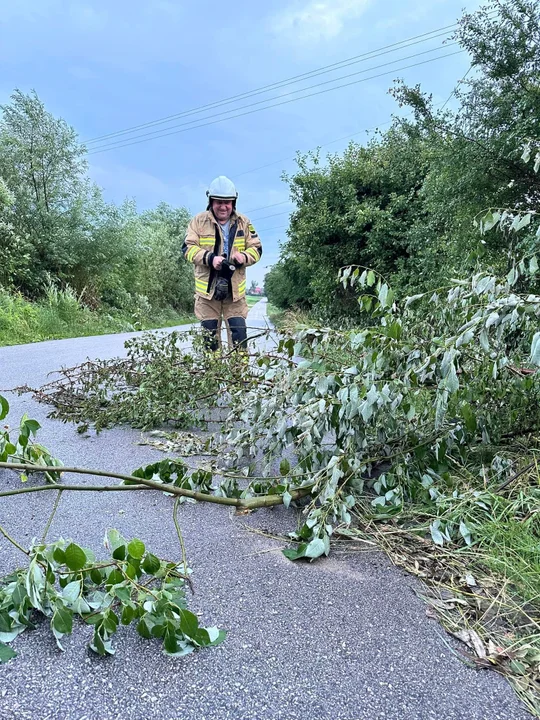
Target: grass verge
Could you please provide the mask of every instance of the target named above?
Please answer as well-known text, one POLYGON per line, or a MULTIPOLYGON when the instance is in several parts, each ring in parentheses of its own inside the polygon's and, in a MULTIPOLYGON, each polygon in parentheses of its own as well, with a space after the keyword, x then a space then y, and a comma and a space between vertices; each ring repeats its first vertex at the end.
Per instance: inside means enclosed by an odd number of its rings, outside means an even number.
POLYGON ((174 326, 195 321, 193 316, 181 315, 171 309, 163 309, 140 319, 121 311, 100 312, 93 311, 81 304, 76 295, 70 291, 50 291, 44 300, 37 302, 30 302, 19 295, 14 295, 0 290, 0 346, 15 345, 54 339, 88 336, 174 326))
POLYGON ((452 522, 451 511, 434 516, 433 507, 409 506, 393 517, 380 518, 365 496, 357 502, 355 527, 344 530, 342 538, 375 542, 394 563, 421 579, 424 588, 417 593, 428 605, 428 616, 437 619, 450 635, 464 643, 465 650, 451 649, 469 666, 479 669, 491 669, 506 677, 533 717, 540 717, 540 475, 533 462, 531 471, 520 476, 519 480, 500 493, 487 491, 464 493, 463 499, 470 511, 468 522, 471 532, 469 543, 436 545, 430 534, 430 526, 435 516, 445 523, 452 522))
POLYGON ((246 299, 248 307, 250 308, 252 307, 260 301, 261 297, 262 296, 254 296, 246 295, 246 299))

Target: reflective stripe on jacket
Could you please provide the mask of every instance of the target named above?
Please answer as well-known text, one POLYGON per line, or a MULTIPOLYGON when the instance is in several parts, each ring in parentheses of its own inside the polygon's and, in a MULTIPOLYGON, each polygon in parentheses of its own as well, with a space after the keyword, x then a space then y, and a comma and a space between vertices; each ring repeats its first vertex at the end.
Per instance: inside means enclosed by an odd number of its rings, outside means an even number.
MULTIPOLYGON (((223 236, 220 226, 211 211, 205 211, 195 216, 189 224, 182 249, 185 259, 195 265, 195 287, 196 295, 206 298, 213 298, 215 281, 218 275, 212 264, 215 255, 223 255, 223 236)), ((231 280, 233 302, 245 296, 246 286, 246 267, 255 264, 262 257, 262 246, 258 234, 246 216, 233 212, 230 219, 231 230, 236 222, 236 230, 234 238, 229 237, 229 249, 233 248, 244 255, 245 261, 243 265, 236 268, 231 280)))

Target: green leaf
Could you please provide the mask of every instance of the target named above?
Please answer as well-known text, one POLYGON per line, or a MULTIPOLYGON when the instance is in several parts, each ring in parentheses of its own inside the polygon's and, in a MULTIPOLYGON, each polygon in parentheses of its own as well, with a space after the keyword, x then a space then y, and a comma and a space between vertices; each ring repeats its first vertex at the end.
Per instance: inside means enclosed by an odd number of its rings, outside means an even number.
POLYGON ((81 570, 86 564, 87 560, 86 555, 83 549, 74 543, 70 543, 66 548, 64 552, 65 554, 65 563, 68 568, 73 571, 81 570))
POLYGON ((216 627, 209 627, 205 629, 208 634, 210 638, 210 646, 215 647, 220 644, 226 639, 227 633, 225 630, 220 630, 216 627))
POLYGON ((126 558, 126 544, 121 544, 123 545, 119 545, 113 550, 112 555, 113 559, 119 560, 122 561, 126 558))
POLYGON ((219 630, 216 628, 200 628, 197 633, 193 640, 195 643, 201 647, 207 647, 214 646, 218 644, 219 634, 219 630))
POLYGON ((296 549, 292 548, 289 548, 282 550, 283 555, 288 559, 292 561, 295 561, 301 558, 305 557, 305 552, 307 548, 308 544, 306 543, 300 543, 296 549))
POLYGON ((189 611, 184 609, 180 613, 180 629, 185 636, 190 637, 194 637, 197 632, 199 628, 199 623, 197 618, 194 614, 189 611))
POLYGON ((376 278, 375 274, 373 270, 369 270, 367 274, 366 283, 368 287, 372 287, 375 283, 376 282, 376 278))
POLYGON ((61 634, 68 634, 72 632, 73 624, 73 613, 66 608, 57 606, 51 621, 51 625, 61 634))
POLYGON ((127 542, 119 532, 115 529, 109 529, 106 534, 104 542, 105 545, 112 553, 118 546, 127 544, 127 542))
POLYGON ((1 395, 0 396, 0 420, 3 420, 7 415, 9 411, 9 404, 6 398, 1 395))
POLYGON ((152 635, 148 626, 146 619, 142 618, 137 625, 137 631, 140 636, 146 639, 151 639, 152 635))
POLYGON ((446 386, 451 394, 455 392, 459 389, 459 382, 454 364, 452 362, 449 367, 448 372, 445 379, 446 386))
POLYGON ((41 427, 39 423, 35 420, 31 419, 27 419, 24 423, 29 432, 35 435, 40 428, 41 427))
POLYGON ((385 282, 381 287, 378 294, 378 299, 380 303, 383 308, 387 306, 388 295, 389 291, 388 285, 385 282))
POLYGON ((125 605, 122 610, 121 621, 123 625, 129 625, 132 621, 136 615, 135 609, 129 605, 125 605))
POLYGON ((290 504, 292 500, 292 495, 287 491, 286 490, 283 494, 283 503, 286 508, 289 508, 290 504))
POLYGON ((532 217, 531 213, 528 213, 522 216, 517 215, 512 224, 512 227, 516 232, 529 225, 532 217))
POLYGON ((481 221, 481 226, 482 232, 486 232, 493 228, 498 223, 500 219, 500 215, 498 212, 494 213, 488 211, 481 221))
POLYGON ((132 580, 135 580, 137 577, 137 569, 130 563, 128 563, 126 567, 124 569, 125 574, 132 580))
POLYGON ((471 532, 469 528, 463 520, 462 520, 459 527, 459 531, 464 540, 465 540, 466 544, 470 546, 472 544, 471 533, 471 532))
POLYGON ((133 539, 128 546, 128 552, 131 557, 135 559, 141 559, 145 552, 145 544, 141 540, 137 539, 133 539))
POLYGON ((114 633, 117 629, 119 622, 117 615, 110 608, 105 614, 103 624, 104 629, 109 635, 114 633))
POLYGON ((531 345, 531 357, 530 355, 531 362, 537 366, 540 366, 540 332, 536 332, 533 338, 531 345))
POLYGON ((431 535, 434 543, 440 546, 444 546, 444 538, 442 534, 438 528, 439 521, 435 521, 431 524, 430 529, 431 535))
POLYGON ((124 582, 125 578, 123 574, 115 567, 110 573, 106 581, 106 586, 111 586, 119 584, 124 582))
POLYGON ((305 552, 305 557, 309 558, 314 559, 321 556, 325 553, 325 544, 322 538, 314 538, 308 545, 305 552))
POLYGON ((112 591, 115 597, 116 597, 124 603, 129 603, 131 600, 131 593, 130 588, 125 585, 116 585, 112 591))
POLYGON ((74 603, 80 595, 81 588, 81 584, 79 580, 70 582, 63 590, 62 593, 62 598, 69 604, 74 603))
POLYGON ((17 653, 10 647, 2 642, 0 642, 0 663, 6 663, 13 658, 17 656, 17 653))
POLYGON ((150 575, 154 575, 160 570, 161 564, 160 560, 156 556, 151 553, 147 553, 142 564, 142 568, 144 572, 150 575))
POLYGON ((53 553, 53 557, 54 561, 60 565, 64 565, 66 563, 65 554, 64 550, 59 547, 56 547, 53 553))
POLYGON ((173 631, 167 631, 165 635, 164 642, 164 648, 167 653, 173 654, 177 652, 178 648, 178 641, 176 635, 173 631))
POLYGON ((160 618, 155 625, 154 624, 151 630, 152 637, 159 638, 164 637, 166 631, 166 627, 165 623, 164 618, 160 618))
POLYGON ((103 576, 102 571, 96 568, 93 568, 90 573, 90 577, 92 581, 93 582, 97 585, 100 585, 103 581, 103 576))
POLYGON ((102 630, 100 625, 96 625, 94 631, 93 640, 90 644, 90 648, 99 655, 103 656, 107 654, 104 641, 101 634, 102 630))
POLYGON ((289 461, 285 458, 281 460, 280 465, 280 473, 283 477, 284 476, 288 475, 290 471, 290 465, 289 461))
POLYGON ((531 275, 535 275, 539 268, 538 260, 536 255, 535 255, 530 259, 529 266, 529 271, 531 275))
POLYGON ((518 271, 514 266, 508 274, 506 279, 509 285, 512 286, 516 283, 519 277, 518 271))

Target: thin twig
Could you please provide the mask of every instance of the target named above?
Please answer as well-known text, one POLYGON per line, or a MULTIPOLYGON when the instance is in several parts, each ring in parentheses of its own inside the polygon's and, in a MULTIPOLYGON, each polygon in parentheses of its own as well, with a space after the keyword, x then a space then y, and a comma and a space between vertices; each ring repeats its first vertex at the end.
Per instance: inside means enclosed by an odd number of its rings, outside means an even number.
POLYGON ((509 478, 496 488, 495 493, 499 493, 507 487, 517 479, 529 471, 536 467, 536 462, 532 462, 520 471, 509 478))
POLYGON ((11 543, 18 549, 22 552, 28 556, 30 555, 30 552, 24 548, 8 534, 6 530, 0 525, 0 533, 11 543))
POLYGON ((127 485, 105 486, 92 486, 70 485, 49 484, 41 486, 20 488, 16 490, 6 491, 0 492, 0 497, 14 496, 38 492, 54 490, 87 491, 98 492, 144 490, 151 490, 155 489, 144 485, 127 485))
POLYGON ((175 500, 173 508, 173 518, 175 526, 181 549, 182 560, 184 567, 184 573, 187 578, 188 574, 188 567, 187 558, 183 536, 179 524, 177 514, 180 499, 178 496, 175 500))
POLYGON ((60 500, 62 495, 63 489, 58 489, 58 493, 53 506, 52 511, 45 527, 42 537, 42 543, 44 543, 53 520, 59 505, 60 500))

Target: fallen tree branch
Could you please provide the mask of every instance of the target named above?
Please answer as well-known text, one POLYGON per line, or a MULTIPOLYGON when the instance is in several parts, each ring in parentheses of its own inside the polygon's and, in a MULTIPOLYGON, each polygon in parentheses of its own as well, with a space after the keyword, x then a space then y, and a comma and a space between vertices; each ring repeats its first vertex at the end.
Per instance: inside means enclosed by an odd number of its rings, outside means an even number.
MULTIPOLYGON (((82 474, 113 478, 135 484, 112 486, 90 486, 62 485, 57 483, 31 488, 0 492, 0 497, 49 490, 66 490, 107 491, 153 489, 179 496, 187 497, 198 501, 230 506, 246 509, 254 509, 275 506, 283 503, 283 495, 270 495, 248 498, 237 498, 221 497, 177 487, 174 485, 141 478, 129 475, 92 469, 71 467, 54 467, 30 465, 31 464, 0 462, 0 469, 20 470, 30 473, 54 471, 56 472, 82 474)), ((293 501, 310 494, 312 485, 288 491, 293 501)))

